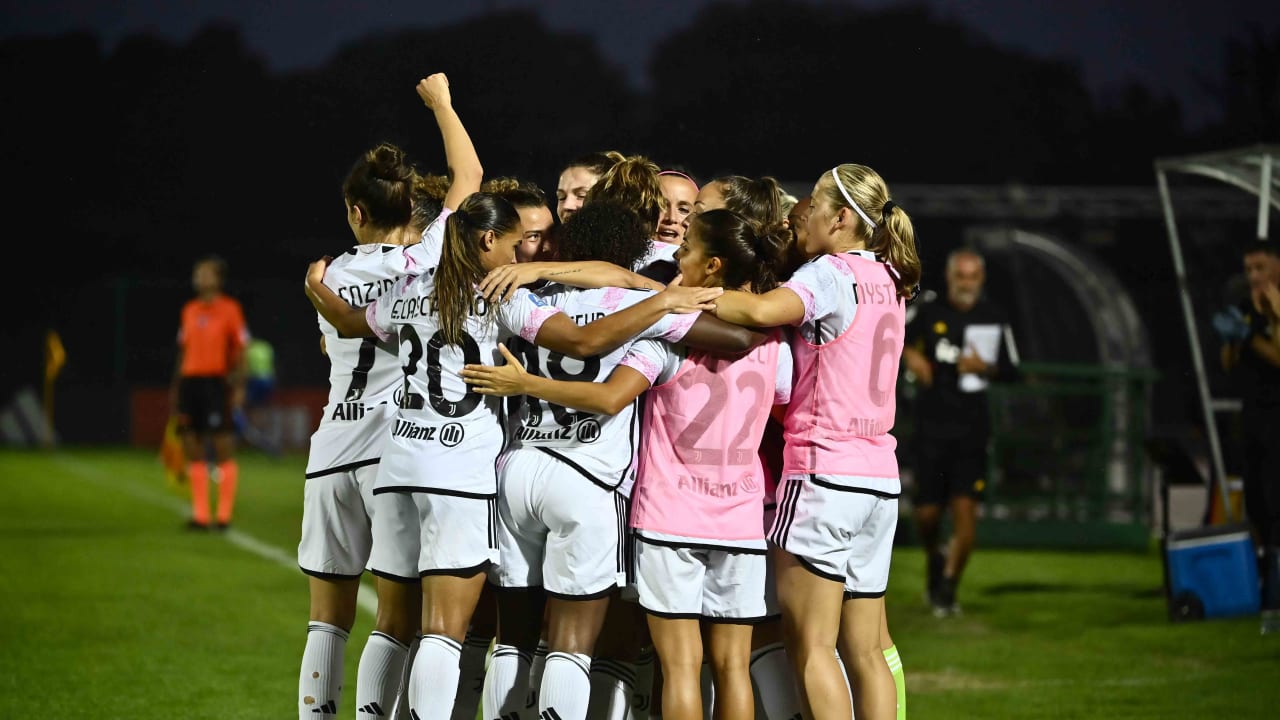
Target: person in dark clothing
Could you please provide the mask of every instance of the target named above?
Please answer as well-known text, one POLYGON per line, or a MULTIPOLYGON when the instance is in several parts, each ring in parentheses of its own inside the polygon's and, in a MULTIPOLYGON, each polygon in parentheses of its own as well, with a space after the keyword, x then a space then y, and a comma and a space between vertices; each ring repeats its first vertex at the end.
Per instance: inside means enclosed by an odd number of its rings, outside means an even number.
POLYGON ((1215 317, 1214 324, 1224 341, 1221 351, 1222 366, 1232 376, 1242 399, 1243 455, 1243 477, 1246 513, 1263 552, 1262 608, 1271 616, 1264 619, 1264 630, 1280 631, 1280 447, 1276 441, 1280 436, 1280 249, 1275 242, 1257 241, 1243 251, 1243 267, 1249 287, 1249 297, 1236 306, 1215 317))
POLYGON ((986 266, 981 255, 969 248, 952 251, 946 265, 947 295, 923 304, 908 322, 904 362, 919 388, 915 442, 915 520, 928 560, 927 598, 937 617, 957 613, 956 588, 975 544, 977 509, 985 488, 990 421, 986 393, 990 381, 1016 378, 1018 355, 1004 310, 982 297, 986 266), (951 511, 953 531, 945 554, 940 543, 940 524, 944 508, 951 511))

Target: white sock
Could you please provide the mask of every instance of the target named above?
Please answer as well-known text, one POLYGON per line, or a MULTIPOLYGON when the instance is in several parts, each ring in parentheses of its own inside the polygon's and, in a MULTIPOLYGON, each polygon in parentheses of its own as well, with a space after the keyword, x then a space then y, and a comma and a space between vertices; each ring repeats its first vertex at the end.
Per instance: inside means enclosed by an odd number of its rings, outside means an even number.
POLYGON ((423 636, 411 673, 409 686, 410 714, 414 720, 449 720, 452 713, 460 670, 461 644, 447 636, 431 634, 423 636))
POLYGON ((654 703, 653 697, 655 665, 655 650, 651 646, 643 649, 634 667, 635 671, 635 684, 633 690, 630 719, 635 720, 649 720, 654 703))
POLYGON ((361 655, 357 674, 356 716, 361 720, 389 717, 402 685, 404 668, 408 653, 408 647, 390 636, 374 630, 370 636, 361 655))
POLYGON ((756 688, 757 716, 759 720, 790 720, 801 714, 801 707, 792 667, 782 643, 774 643, 752 651, 750 663, 750 674, 756 688))
POLYGON ((474 720, 485 681, 485 662, 493 637, 481 637, 468 633, 463 644, 460 662, 460 675, 452 720, 474 720))
POLYGON ((591 695, 591 658, 586 654, 553 652, 547 656, 538 707, 541 717, 562 720, 582 720, 586 718, 591 695))
POLYGON ((530 703, 534 693, 529 689, 529 677, 532 655, 510 645, 496 644, 484 679, 482 696, 483 718, 489 720, 496 718, 528 718, 535 720, 537 703, 530 703))
POLYGON ((531 661, 529 678, 531 694, 532 692, 531 701, 533 706, 537 706, 538 702, 538 696, 543 676, 546 659, 549 653, 549 647, 546 641, 540 639, 531 661))
POLYGON ((302 658, 299 680, 298 711, 300 720, 313 720, 317 718, 336 717, 343 687, 344 653, 349 633, 336 626, 321 622, 311 621, 308 625, 307 638, 302 658))
POLYGON ((636 680, 635 664, 609 659, 597 659, 590 665, 590 700, 588 716, 594 720, 632 720, 631 708, 636 680))
POLYGON ((421 641, 422 635, 418 634, 410 645, 402 673, 401 682, 390 717, 396 720, 410 720, 408 693, 409 679, 415 657, 421 641))

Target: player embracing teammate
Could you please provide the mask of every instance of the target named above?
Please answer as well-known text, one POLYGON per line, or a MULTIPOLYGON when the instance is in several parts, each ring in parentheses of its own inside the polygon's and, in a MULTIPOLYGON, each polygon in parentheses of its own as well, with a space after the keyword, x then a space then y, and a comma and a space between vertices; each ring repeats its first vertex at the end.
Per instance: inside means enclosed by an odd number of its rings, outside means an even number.
MULTIPOLYGON (((518 602, 506 602, 486 692, 484 719, 587 717, 592 646, 629 568, 667 679, 662 705, 667 718, 700 717, 709 704, 717 718, 751 717, 756 707, 750 674, 752 624, 766 617, 764 552, 772 556, 785 640, 805 717, 885 719, 900 702, 883 646, 884 603, 900 486, 892 429, 906 306, 921 273, 910 220, 872 169, 845 163, 820 176, 794 236, 782 228, 776 202, 758 216, 729 202, 736 177, 714 182, 680 229, 647 160, 600 154, 601 167, 570 165, 558 194, 560 219, 581 225, 583 238, 566 233, 566 269, 511 270, 526 229, 517 207, 479 189, 479 162, 448 104, 447 82, 435 75, 435 88, 423 97, 440 122, 453 179, 442 214, 412 250, 400 246, 412 233, 415 174, 393 147, 377 148, 356 165, 375 189, 347 189, 348 215, 360 244, 344 260, 313 263, 305 282, 335 363, 330 406, 312 452, 300 562, 312 578, 312 630, 300 680, 299 716, 336 715, 343 646, 354 616, 355 588, 366 565, 379 576, 379 628, 368 646, 371 687, 359 689, 361 717, 391 716, 416 630, 421 643, 407 676, 408 711, 419 720, 453 718, 461 652, 486 576, 510 590, 529 590, 530 605, 514 624, 518 602), (774 522, 763 528, 765 473, 758 454, 769 414, 781 419, 785 445, 774 522), (654 286, 630 271, 647 266, 657 238, 681 240, 672 259, 684 276, 660 293, 606 285, 654 286), (615 191, 598 207, 578 203, 601 176, 627 181, 629 172, 661 208, 659 216, 615 191), (530 658, 540 633, 552 647, 535 710, 529 704, 530 658), (699 697, 703 637, 708 638, 715 699, 699 697), (341 293, 366 264, 378 293, 341 293), (583 291, 554 285, 536 295, 518 286, 535 278, 600 288, 583 291), (618 435, 617 457, 601 458, 599 440, 618 435), (499 395, 528 396, 516 419, 499 395), (324 552, 359 538, 348 557, 324 552), (715 314, 699 320, 667 317, 701 310, 715 314), (362 435, 346 425, 373 416, 362 435), (631 478, 638 489, 626 528, 631 478), (542 592, 553 598, 543 627, 542 592), (394 195, 394 213, 374 202, 394 195), (587 227, 617 235, 586 238, 587 227), (791 274, 796 256, 811 259, 791 274)), ((647 707, 610 708, 610 719, 647 717, 647 707)), ((744 188, 781 196, 769 179, 744 188)))

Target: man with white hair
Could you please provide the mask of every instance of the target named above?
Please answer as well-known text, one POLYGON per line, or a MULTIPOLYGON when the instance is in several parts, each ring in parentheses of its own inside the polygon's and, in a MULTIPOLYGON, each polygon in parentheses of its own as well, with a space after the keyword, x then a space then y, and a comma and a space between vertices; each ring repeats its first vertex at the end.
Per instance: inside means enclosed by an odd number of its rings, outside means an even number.
POLYGON ((986 485, 987 451, 990 432, 986 392, 990 381, 1016 377, 1017 351, 1004 311, 981 296, 986 276, 984 258, 973 250, 964 248, 951 252, 946 265, 947 297, 922 303, 908 323, 903 358, 919 389, 917 426, 914 446, 916 525, 928 559, 927 598, 938 617, 957 613, 956 590, 975 542, 977 509, 986 485), (945 506, 951 511, 953 532, 944 554, 939 538, 941 517, 945 506))

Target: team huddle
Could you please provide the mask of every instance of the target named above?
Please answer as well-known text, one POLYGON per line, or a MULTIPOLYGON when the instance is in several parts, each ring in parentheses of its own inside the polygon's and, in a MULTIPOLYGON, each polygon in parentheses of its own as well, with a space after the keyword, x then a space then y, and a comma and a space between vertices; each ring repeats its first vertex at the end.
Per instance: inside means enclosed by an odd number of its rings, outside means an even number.
POLYGON ((440 127, 449 175, 420 175, 397 147, 382 144, 359 157, 342 187, 355 247, 310 265, 305 282, 331 366, 329 398, 308 459, 299 565, 310 578, 311 619, 299 682, 299 718, 336 716, 343 685, 343 657, 362 573, 376 575, 377 625, 363 649, 356 684, 357 717, 484 720, 665 717, 878 719, 903 717, 901 666, 885 620, 884 600, 901 488, 892 429, 906 310, 921 274, 911 222, 875 170, 844 163, 820 173, 808 198, 792 199, 771 178, 724 177, 700 187, 688 176, 639 157, 597 152, 570 163, 559 177, 556 224, 538 187, 510 179, 485 181, 478 156, 450 101, 448 80, 437 73, 416 88, 440 127))

